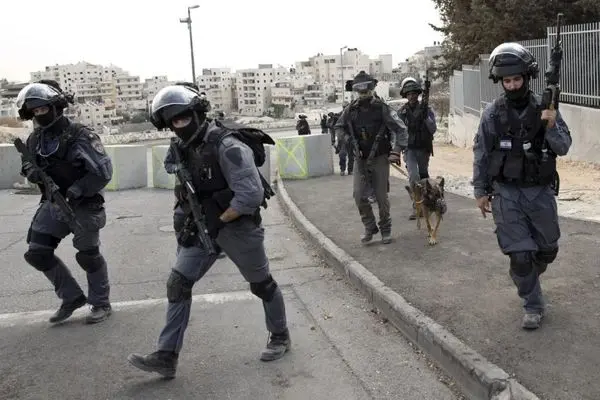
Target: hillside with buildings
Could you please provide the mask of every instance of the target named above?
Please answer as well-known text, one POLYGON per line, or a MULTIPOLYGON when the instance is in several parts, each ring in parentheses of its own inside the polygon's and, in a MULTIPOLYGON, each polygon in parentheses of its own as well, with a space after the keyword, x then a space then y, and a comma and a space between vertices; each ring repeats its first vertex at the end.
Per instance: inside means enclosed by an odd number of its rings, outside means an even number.
MULTIPOLYGON (((347 48, 342 53, 334 55, 317 54, 288 68, 269 64, 261 64, 257 67, 233 71, 229 68, 205 68, 197 78, 197 83, 201 91, 205 92, 214 112, 220 111, 230 116, 293 118, 300 113, 316 114, 351 100, 351 93, 344 91, 344 83, 363 70, 376 77, 379 81, 376 90, 378 95, 388 101, 398 97, 397 87, 402 79, 410 74, 422 77, 425 71, 425 65, 434 61, 434 56, 440 55, 438 44, 417 53, 394 68, 391 54, 385 54, 373 59, 356 48, 347 48)), ((143 80, 115 65, 103 66, 82 61, 75 64, 46 66, 43 70, 30 73, 30 82, 42 79, 54 79, 67 92, 75 95, 76 104, 67 109, 68 116, 105 134, 120 133, 128 130, 127 125, 146 122, 153 98, 160 89, 173 83, 167 76, 155 76, 143 80)), ((11 83, 2 80, 0 84, 0 126, 8 126, 18 130, 19 124, 15 100, 18 93, 29 82, 11 83)), ((148 123, 146 129, 153 129, 148 123)))

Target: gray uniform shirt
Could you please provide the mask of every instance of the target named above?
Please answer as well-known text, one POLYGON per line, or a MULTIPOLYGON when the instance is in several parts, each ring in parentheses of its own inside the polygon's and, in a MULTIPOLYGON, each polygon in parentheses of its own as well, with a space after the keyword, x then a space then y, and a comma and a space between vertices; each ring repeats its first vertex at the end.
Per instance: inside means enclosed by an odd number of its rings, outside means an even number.
MULTIPOLYGON (((217 157, 222 173, 234 195, 230 203, 230 207, 240 214, 250 215, 254 214, 261 205, 264 197, 264 189, 262 184, 257 166, 255 164, 253 151, 245 144, 233 136, 229 135, 223 139, 217 149, 217 157)), ((164 161, 164 166, 166 171, 171 174, 175 173, 177 169, 177 164, 170 146, 164 161)), ((211 121, 208 126, 204 140, 211 134, 221 129, 211 121)))
MULTIPOLYGON (((474 194, 477 199, 488 194, 489 186, 489 178, 488 174, 489 158, 493 146, 499 133, 496 129, 493 116, 498 114, 496 102, 493 102, 483 111, 478 130, 474 139, 473 154, 474 152, 473 171, 473 178, 474 194)), ((546 140, 551 150, 559 156, 566 155, 572 143, 572 139, 567 124, 562 118, 561 114, 557 111, 556 123, 554 127, 546 129, 546 140)), ((522 188, 518 188, 513 185, 498 183, 494 183, 494 189, 502 194, 509 196, 516 195, 515 191, 520 192, 532 200, 545 186, 522 188)), ((541 99, 539 96, 535 96, 539 103, 541 99)))

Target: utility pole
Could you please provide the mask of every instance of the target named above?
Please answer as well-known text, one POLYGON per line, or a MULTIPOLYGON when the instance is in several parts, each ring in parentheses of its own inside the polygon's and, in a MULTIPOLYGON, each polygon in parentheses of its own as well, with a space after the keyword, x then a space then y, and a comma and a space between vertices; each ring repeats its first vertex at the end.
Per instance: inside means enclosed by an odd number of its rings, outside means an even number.
POLYGON ((341 96, 342 94, 341 103, 343 107, 345 91, 344 72, 343 70, 344 66, 343 55, 342 51, 348 48, 348 46, 344 46, 340 48, 340 53, 341 73, 341 96))
POLYGON ((191 59, 191 63, 193 79, 192 81, 195 86, 196 84, 196 78, 195 67, 194 52, 193 41, 192 30, 191 9, 199 8, 199 5, 195 5, 187 7, 188 17, 186 18, 180 18, 180 23, 186 23, 188 27, 189 33, 190 47, 191 59))

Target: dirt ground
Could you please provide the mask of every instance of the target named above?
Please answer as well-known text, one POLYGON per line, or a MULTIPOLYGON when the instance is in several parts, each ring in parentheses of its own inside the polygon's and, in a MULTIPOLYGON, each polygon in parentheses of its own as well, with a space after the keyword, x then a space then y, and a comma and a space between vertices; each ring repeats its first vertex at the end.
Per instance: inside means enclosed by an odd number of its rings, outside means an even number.
MULTIPOLYGON (((560 192, 558 198, 559 215, 567 217, 596 221, 600 222, 600 165, 589 163, 570 161, 558 159, 558 169, 560 176, 560 192)), ((472 149, 458 147, 446 144, 435 144, 434 150, 435 154, 430 160, 430 176, 444 176, 446 180, 447 191, 473 198, 473 189, 471 185, 473 156, 472 149)), ((401 176, 397 171, 392 170, 392 175, 401 176)))

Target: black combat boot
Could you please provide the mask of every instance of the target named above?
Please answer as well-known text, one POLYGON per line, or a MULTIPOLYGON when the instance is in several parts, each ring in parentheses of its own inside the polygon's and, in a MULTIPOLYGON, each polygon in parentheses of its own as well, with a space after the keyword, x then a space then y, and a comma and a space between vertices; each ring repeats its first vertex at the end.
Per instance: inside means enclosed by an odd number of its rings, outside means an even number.
POLYGON ((271 361, 276 360, 282 357, 285 353, 291 349, 291 341, 289 332, 286 328, 286 331, 280 334, 270 334, 270 339, 266 347, 262 352, 260 358, 261 361, 271 361))
POLYGON ((382 232, 382 243, 385 244, 390 244, 392 241, 391 232, 382 232))
POLYGON ((84 306, 87 302, 86 296, 82 294, 82 295, 72 301, 68 302, 63 302, 60 307, 49 319, 49 323, 56 323, 61 322, 65 320, 71 316, 75 310, 84 306))
POLYGON ((375 234, 379 233, 379 229, 377 227, 371 230, 367 229, 365 229, 365 233, 362 235, 361 236, 361 241, 362 243, 366 243, 370 242, 375 234))
POLYGON ((93 306, 90 313, 86 318, 85 322, 88 324, 92 324, 104 321, 112 314, 112 309, 110 305, 105 305, 103 306, 93 306))
POLYGON ((126 358, 132 365, 146 372, 155 372, 167 378, 173 378, 175 377, 178 360, 178 354, 168 351, 157 351, 147 355, 131 354, 126 358))

